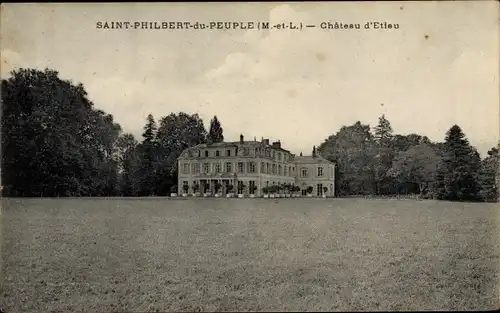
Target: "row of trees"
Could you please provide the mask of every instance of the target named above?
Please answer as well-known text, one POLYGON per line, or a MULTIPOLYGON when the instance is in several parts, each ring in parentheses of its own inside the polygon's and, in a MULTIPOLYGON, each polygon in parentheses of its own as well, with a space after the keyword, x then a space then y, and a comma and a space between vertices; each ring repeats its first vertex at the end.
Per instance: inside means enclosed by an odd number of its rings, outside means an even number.
MULTIPOLYGON (((221 125, 216 116, 211 120, 208 132, 198 114, 174 113, 157 120, 149 114, 140 142, 131 134, 122 132, 120 125, 114 121, 113 116, 95 108, 82 85, 59 79, 57 71, 49 70, 20 69, 2 81, 2 139, 2 183, 4 196, 133 196, 168 195, 177 185, 177 158, 184 149, 202 143, 222 142, 224 138, 221 125)), ((321 155, 337 164, 336 195, 387 195, 416 193, 426 197, 450 200, 475 200, 492 201, 498 198, 498 185, 499 147, 492 148, 483 161, 457 125, 451 127, 442 143, 431 142, 427 137, 415 134, 405 135, 394 134, 389 121, 383 115, 374 129, 360 122, 344 127, 326 139, 317 149, 321 155)))
POLYGON ((402 135, 394 134, 390 123, 383 114, 379 119, 378 125, 372 129, 359 121, 352 125, 343 127, 335 134, 326 139, 318 148, 322 156, 336 163, 337 169, 336 193, 340 195, 378 195, 417 194, 423 197, 436 199, 466 201, 496 201, 498 197, 498 182, 499 152, 498 147, 492 148, 485 159, 481 160, 479 153, 469 142, 459 126, 453 125, 446 134, 444 142, 440 143, 432 142, 427 137, 416 134, 402 135))
POLYGON ((216 116, 211 120, 209 132, 204 128, 203 120, 196 114, 191 115, 181 112, 177 114, 173 113, 160 119, 158 125, 151 113, 148 117, 144 129, 142 142, 137 142, 131 134, 126 134, 119 138, 118 145, 121 165, 118 169, 122 178, 119 185, 119 194, 126 196, 168 195, 172 190, 176 190, 177 178, 177 159, 184 149, 203 143, 212 142, 223 142, 223 130, 216 116))
POLYGON ((223 129, 215 116, 208 133, 198 115, 189 115, 185 113, 171 114, 160 119, 158 127, 152 115, 148 116, 141 143, 137 141, 132 134, 122 132, 120 125, 114 121, 113 116, 95 108, 81 84, 75 85, 70 81, 59 79, 57 71, 49 70, 20 69, 11 73, 11 78, 2 79, 2 118, 1 122, 2 136, 2 176, 3 196, 87 196, 138 195, 145 196, 154 194, 163 195, 168 194, 169 188, 177 183, 177 174, 176 159, 183 149, 200 143, 223 141, 223 129))

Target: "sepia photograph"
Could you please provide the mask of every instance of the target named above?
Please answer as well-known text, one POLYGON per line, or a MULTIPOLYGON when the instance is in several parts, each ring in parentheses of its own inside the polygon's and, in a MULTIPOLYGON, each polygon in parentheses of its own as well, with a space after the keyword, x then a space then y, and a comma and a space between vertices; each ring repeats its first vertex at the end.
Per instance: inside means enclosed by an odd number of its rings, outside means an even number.
POLYGON ((500 3, 483 1, 238 2, 105 3, 2 3, 0 9, 1 130, 0 203, 0 312, 176 312, 419 311, 499 310, 500 302, 500 3))

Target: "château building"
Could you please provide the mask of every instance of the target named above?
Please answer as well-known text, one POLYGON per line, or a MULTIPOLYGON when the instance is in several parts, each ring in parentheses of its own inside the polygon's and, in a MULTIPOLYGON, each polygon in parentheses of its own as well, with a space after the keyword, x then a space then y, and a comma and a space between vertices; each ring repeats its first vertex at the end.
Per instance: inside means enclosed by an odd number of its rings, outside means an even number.
POLYGON ((270 143, 268 139, 245 141, 242 134, 239 142, 226 142, 196 145, 183 151, 178 159, 178 194, 184 193, 184 186, 188 186, 189 193, 193 192, 192 185, 198 185, 201 193, 207 192, 214 193, 217 184, 222 194, 226 194, 229 184, 233 186, 233 193, 259 196, 263 195, 263 187, 284 184, 290 184, 300 187, 300 194, 305 195, 308 187, 312 187, 312 195, 334 197, 335 164, 319 156, 314 148, 311 156, 297 156, 282 148, 280 141, 270 143), (328 188, 325 194, 324 187, 328 188))

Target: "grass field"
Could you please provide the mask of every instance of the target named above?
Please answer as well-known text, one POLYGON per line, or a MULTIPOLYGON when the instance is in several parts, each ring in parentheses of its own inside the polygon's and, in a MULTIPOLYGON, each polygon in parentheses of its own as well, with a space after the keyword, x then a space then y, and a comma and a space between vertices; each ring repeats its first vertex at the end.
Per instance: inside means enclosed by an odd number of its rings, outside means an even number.
POLYGON ((500 228, 500 210, 497 204, 474 204, 403 200, 330 199, 224 199, 174 200, 157 199, 135 200, 108 200, 3 199, 2 204, 2 274, 1 307, 2 311, 28 311, 37 312, 60 311, 113 312, 122 311, 257 311, 452 310, 475 310, 500 308, 500 228))

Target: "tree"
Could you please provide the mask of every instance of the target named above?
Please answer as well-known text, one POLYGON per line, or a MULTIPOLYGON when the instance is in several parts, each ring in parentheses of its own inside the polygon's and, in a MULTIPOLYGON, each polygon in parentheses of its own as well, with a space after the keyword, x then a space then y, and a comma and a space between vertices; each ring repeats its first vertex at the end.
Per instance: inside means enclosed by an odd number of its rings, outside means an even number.
POLYGON ((139 179, 140 157, 138 149, 138 143, 132 134, 127 133, 120 136, 117 141, 118 166, 120 177, 119 189, 120 189, 122 195, 127 196, 137 196, 139 192, 139 186, 140 182, 139 179))
POLYGON ((156 182, 157 184, 156 193, 160 195, 164 194, 169 190, 169 186, 177 183, 177 159, 186 148, 192 147, 206 142, 207 133, 204 127, 202 119, 196 114, 191 115, 181 112, 178 114, 171 114, 160 119, 156 138, 158 145, 158 158, 156 168, 156 182))
POLYGON ((483 201, 492 201, 496 202, 499 198, 499 188, 498 190, 499 182, 499 170, 500 162, 499 149, 495 147, 488 151, 488 156, 482 161, 481 168, 479 176, 479 180, 481 188, 480 192, 480 196, 483 201))
POLYGON ((337 190, 336 193, 341 195, 354 194, 371 194, 375 192, 374 162, 374 157, 376 153, 374 140, 369 125, 365 125, 358 121, 354 124, 350 126, 343 126, 335 135, 331 135, 327 140, 318 147, 318 152, 327 159, 337 164, 335 174, 337 181, 336 186, 337 190))
POLYGON ((393 136, 392 145, 395 151, 396 152, 405 151, 411 148, 412 147, 422 144, 431 144, 431 142, 428 137, 416 134, 402 135, 397 134, 393 136))
POLYGON ((216 182, 218 183, 215 183, 214 190, 217 195, 222 187, 222 184, 220 182, 216 182))
POLYGON ((421 196, 427 193, 432 193, 431 186, 435 179, 435 175, 440 160, 438 152, 428 144, 421 144, 404 151, 399 152, 395 157, 391 169, 387 172, 388 176, 393 177, 399 185, 404 185, 407 193, 408 191, 408 185, 414 185, 421 196))
POLYGON ((198 193, 200 188, 199 184, 196 182, 194 182, 192 186, 193 191, 194 193, 198 193))
POLYGON ((381 146, 386 147, 390 147, 391 145, 392 140, 393 136, 393 131, 392 127, 390 123, 385 117, 385 115, 382 115, 379 119, 378 124, 374 129, 374 138, 377 143, 381 146))
POLYGON ((245 185, 243 181, 240 181, 238 185, 238 194, 243 194, 245 191, 247 186, 245 185))
POLYGON ((383 114, 379 119, 378 125, 374 129, 374 137, 376 145, 376 155, 374 159, 374 171, 376 187, 376 194, 387 194, 391 192, 391 182, 389 178, 386 174, 391 167, 394 156, 393 141, 393 130, 388 120, 387 120, 383 114))
POLYGON ((87 94, 82 84, 75 85, 70 81, 60 79, 57 71, 46 69, 42 71, 31 69, 22 69, 12 72, 10 78, 2 80, 2 140, 2 171, 5 196, 62 196, 111 195, 115 193, 117 174, 117 164, 114 158, 114 148, 121 129, 113 120, 112 116, 94 108, 94 104, 87 98, 87 94))
POLYGON ((104 195, 109 196, 115 195, 119 192, 118 183, 118 169, 117 148, 117 144, 121 131, 120 125, 114 123, 112 115, 108 114, 101 110, 94 110, 92 112, 93 118, 89 120, 93 123, 90 127, 95 129, 95 137, 89 143, 94 146, 94 149, 88 147, 84 150, 86 153, 90 152, 89 156, 94 158, 98 156, 99 168, 98 174, 94 178, 94 187, 91 193, 98 196, 104 195), (97 156, 95 150, 97 148, 97 156))
POLYGON ((307 194, 312 194, 313 190, 313 187, 312 186, 308 186, 306 190, 307 194))
POLYGON ((252 185, 250 188, 250 190, 249 190, 251 194, 254 194, 255 192, 258 188, 256 185, 252 185))
POLYGON ((156 138, 157 125, 152 114, 148 114, 146 125, 144 126, 143 139, 142 143, 138 146, 141 163, 139 171, 140 178, 139 179, 140 183, 139 192, 140 196, 149 196, 155 193, 156 179, 156 169, 158 157, 158 144, 156 138))
POLYGON ((176 194, 178 190, 178 186, 176 185, 171 185, 170 188, 170 193, 176 194))
POLYGON ((208 140, 209 140, 213 143, 217 143, 222 142, 224 141, 223 130, 217 116, 214 116, 210 123, 210 127, 208 135, 208 140))
POLYGON ((445 138, 444 149, 442 156, 441 164, 438 168, 437 179, 437 195, 438 199, 457 201, 471 201, 479 199, 479 185, 478 176, 481 165, 479 153, 469 143, 461 129, 458 125, 453 125, 447 133, 445 138))

